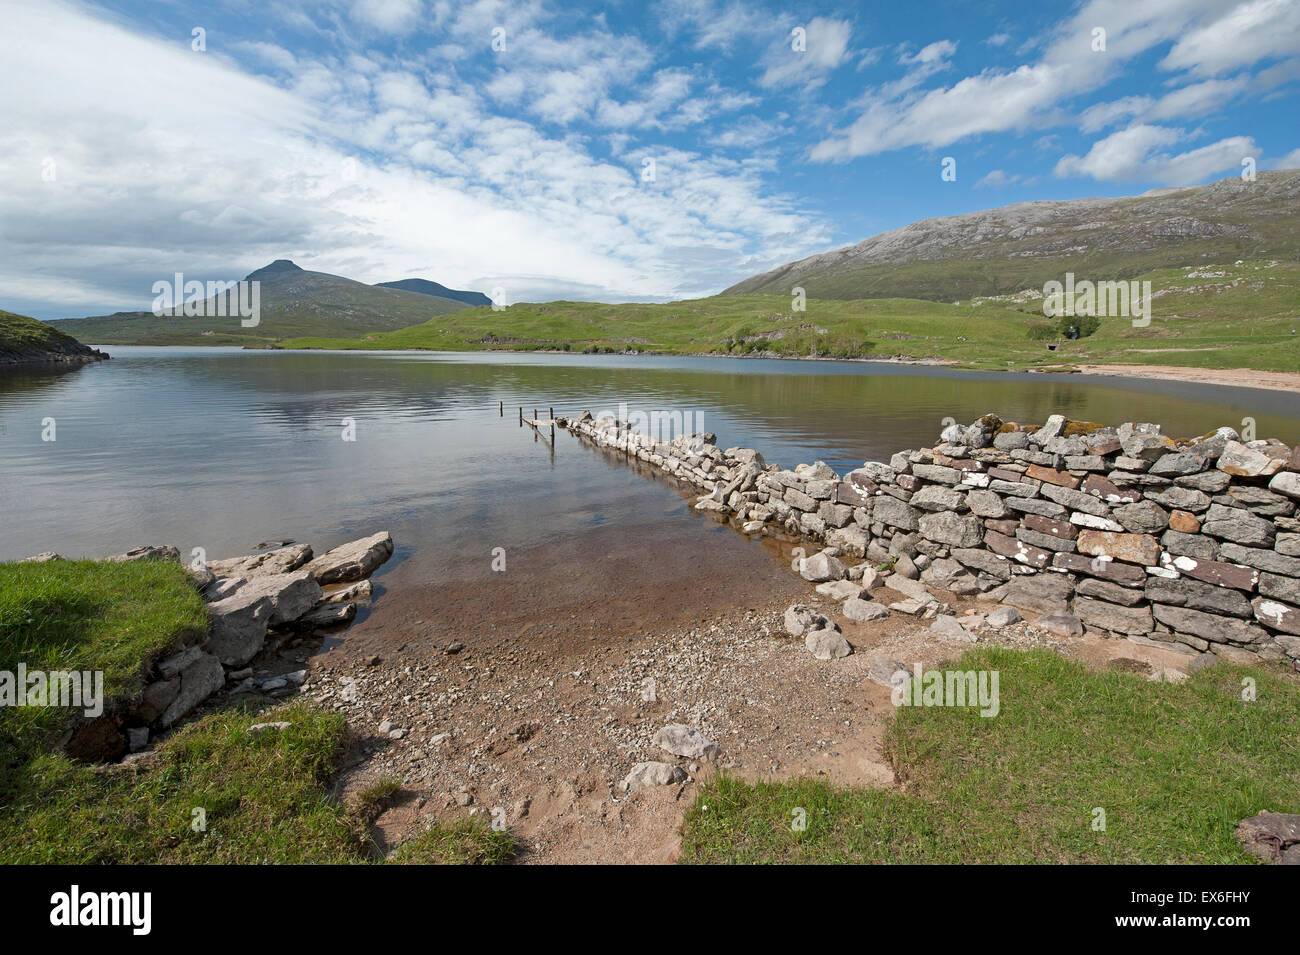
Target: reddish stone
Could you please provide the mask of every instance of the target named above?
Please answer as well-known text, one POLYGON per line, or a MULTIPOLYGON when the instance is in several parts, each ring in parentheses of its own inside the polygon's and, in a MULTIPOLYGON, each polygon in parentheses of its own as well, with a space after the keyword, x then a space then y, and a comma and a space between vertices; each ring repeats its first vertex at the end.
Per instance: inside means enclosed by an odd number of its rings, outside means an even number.
POLYGON ((1019 525, 1017 521, 1013 519, 986 519, 984 523, 986 528, 997 533, 1010 537, 1014 537, 1016 529, 1019 525))
POLYGON ((1077 538, 1080 529, 1067 521, 1063 522, 1039 515, 1026 513, 1021 522, 1028 529, 1062 539, 1072 540, 1077 538))
POLYGON ((1053 559, 1053 566, 1059 569, 1088 575, 1129 587, 1145 585, 1147 574, 1139 567, 1114 561, 1099 560, 1095 558, 1075 553, 1057 552, 1053 559))
POLYGON ((1014 538, 991 531, 986 531, 983 544, 995 553, 1025 565, 1039 569, 1046 567, 1052 559, 1052 552, 1027 544, 1014 538))
POLYGON ((1180 556, 1169 559, 1167 564, 1185 576, 1213 584, 1249 592, 1253 590, 1258 581, 1259 573, 1256 569, 1226 562, 1199 559, 1186 556, 1180 556))
POLYGON ((1183 510, 1175 509, 1170 513, 1169 528, 1177 532, 1191 534, 1200 533, 1200 522, 1193 513, 1183 510))
POLYGON ((897 485, 905 490, 914 491, 918 490, 925 483, 919 478, 912 474, 904 474, 896 476, 895 481, 897 485))
POLYGON ((1102 531, 1088 529, 1082 531, 1078 538, 1078 549, 1080 553, 1109 557, 1113 559, 1148 566, 1156 566, 1159 562, 1160 547, 1156 539, 1149 535, 1102 531))
POLYGON ((1017 483, 1024 481, 1024 475, 1019 472, 997 467, 991 467, 988 472, 990 478, 1017 483))
POLYGON ((1110 438, 1102 442, 1093 444, 1089 449, 1088 453, 1103 456, 1107 456, 1121 450, 1122 445, 1118 438, 1110 438))
POLYGON ((874 495, 879 489, 879 485, 864 474, 856 471, 851 471, 848 476, 850 482, 867 493, 874 495))
POLYGON ((1082 483, 1081 490, 1098 497, 1109 503, 1135 503, 1142 499, 1140 491, 1133 489, 1122 489, 1106 478, 1099 475, 1091 475, 1082 483))
POLYGON ((851 483, 840 482, 835 485, 833 500, 838 503, 856 507, 865 506, 872 500, 873 494, 865 488, 851 483))
POLYGON ((1028 477, 1071 489, 1079 488, 1080 479, 1066 472, 1031 464, 1027 469, 1026 473, 1028 477))
POLYGON ((950 467, 958 470, 983 472, 988 468, 983 462, 969 459, 956 459, 937 454, 934 456, 934 464, 950 467))

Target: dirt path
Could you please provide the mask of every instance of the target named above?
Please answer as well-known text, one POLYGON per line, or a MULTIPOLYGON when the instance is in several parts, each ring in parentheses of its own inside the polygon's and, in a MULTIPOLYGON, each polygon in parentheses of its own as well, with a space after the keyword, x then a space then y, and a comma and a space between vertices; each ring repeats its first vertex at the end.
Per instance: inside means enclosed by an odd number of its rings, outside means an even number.
POLYGON ((1080 373, 1092 375, 1143 378, 1182 381, 1291 392, 1300 392, 1300 373, 1231 369, 1193 368, 1161 365, 1084 364, 1075 366, 1080 373))
MULTIPOLYGON (((366 759, 345 777, 345 794, 387 775, 404 781, 404 798, 380 818, 375 835, 392 847, 433 821, 473 812, 503 819, 522 842, 521 863, 666 863, 678 858, 681 815, 694 798, 695 783, 645 788, 626 796, 618 785, 634 763, 645 760, 680 762, 693 776, 710 771, 656 750, 651 739, 660 727, 677 721, 693 725, 722 745, 721 767, 749 779, 822 775, 844 785, 893 786, 895 778, 881 748, 882 731, 892 711, 888 689, 867 678, 870 660, 877 655, 928 665, 960 654, 972 645, 938 636, 926 622, 896 613, 886 620, 857 625, 838 614, 839 606, 790 574, 803 598, 838 621, 856 652, 842 660, 818 661, 782 629, 781 614, 790 601, 788 594, 699 623, 610 635, 603 641, 474 641, 452 653, 423 639, 372 656, 361 642, 346 641, 313 658, 306 694, 320 705, 343 712, 366 739, 366 759), (642 699, 647 680, 653 680, 654 701, 642 699)), ((1098 666, 1120 657, 1137 673, 1186 664, 1184 655, 1091 636, 1070 641, 1021 623, 980 638, 981 642, 1012 646, 1049 646, 1098 666)), ((992 608, 989 603, 935 592, 957 611, 992 608)))

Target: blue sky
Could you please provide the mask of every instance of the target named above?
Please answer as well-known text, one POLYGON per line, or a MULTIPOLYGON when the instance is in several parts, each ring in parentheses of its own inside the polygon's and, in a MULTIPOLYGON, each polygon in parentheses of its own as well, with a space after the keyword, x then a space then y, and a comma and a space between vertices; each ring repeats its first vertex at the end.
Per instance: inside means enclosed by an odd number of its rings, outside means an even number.
POLYGON ((1300 72, 1300 0, 1094 0, 1073 4, 974 2, 767 5, 707 0, 599 4, 341 0, 231 2, 7 0, 0 49, 8 89, 0 105, 0 307, 48 318, 149 306, 152 283, 179 271, 202 280, 237 278, 277 257, 370 282, 420 276, 465 289, 505 288, 507 300, 662 300, 711 294, 751 274, 921 219, 1031 200, 1126 194, 1237 175, 1246 156, 1263 168, 1300 166, 1296 119, 1300 72), (955 181, 940 176, 947 157, 955 161, 955 181))

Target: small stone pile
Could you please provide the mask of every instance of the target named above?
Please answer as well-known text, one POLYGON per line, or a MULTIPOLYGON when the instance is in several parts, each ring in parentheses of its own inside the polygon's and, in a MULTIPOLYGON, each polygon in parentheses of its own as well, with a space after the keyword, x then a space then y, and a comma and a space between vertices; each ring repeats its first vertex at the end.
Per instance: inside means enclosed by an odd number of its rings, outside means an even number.
POLYGON ((736 521, 746 533, 786 532, 825 543, 827 550, 796 562, 806 578, 825 583, 851 577, 835 557, 841 554, 868 559, 892 570, 891 580, 912 579, 959 594, 983 593, 1011 605, 1049 614, 1062 626, 1202 653, 1242 662, 1288 659, 1300 670, 1300 450, 1275 440, 1244 441, 1231 427, 1185 441, 1164 436, 1159 425, 1133 422, 1109 428, 1052 415, 1041 427, 985 415, 969 426, 950 425, 935 447, 896 453, 889 462, 869 462, 841 477, 822 461, 788 470, 766 463, 759 452, 742 448, 719 449, 713 434, 695 434, 661 442, 611 418, 594 419, 588 414, 556 424, 657 467, 701 489, 696 508, 736 521))

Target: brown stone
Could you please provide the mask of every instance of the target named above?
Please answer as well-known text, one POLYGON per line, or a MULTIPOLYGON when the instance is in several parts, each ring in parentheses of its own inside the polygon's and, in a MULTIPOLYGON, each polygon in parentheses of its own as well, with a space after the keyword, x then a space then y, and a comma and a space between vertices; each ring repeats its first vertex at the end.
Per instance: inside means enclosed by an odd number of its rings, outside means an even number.
POLYGON ((988 467, 982 462, 969 459, 956 459, 936 454, 934 461, 935 464, 949 467, 963 471, 984 472, 988 467))
POLYGON ((1100 561, 1082 554, 1058 552, 1053 559, 1053 567, 1095 577, 1125 586, 1144 586, 1147 575, 1140 567, 1114 561, 1100 561))
POLYGON ((1028 477, 1048 483, 1073 489, 1079 488, 1080 479, 1066 472, 1032 464, 1027 469, 1026 473, 1028 477))
POLYGON ((869 477, 857 471, 852 471, 847 476, 850 483, 868 494, 873 495, 879 490, 879 485, 869 477))
POLYGON ((1186 576, 1209 583, 1248 592, 1253 590, 1259 579, 1259 572, 1252 568, 1226 562, 1200 559, 1186 556, 1178 556, 1166 561, 1166 565, 1186 576))
POLYGON ((1112 504, 1125 503, 1135 503, 1142 498, 1140 492, 1134 489, 1122 489, 1108 478, 1097 475, 1090 475, 1083 482, 1080 489, 1085 492, 1112 504))
POLYGON ((836 483, 832 500, 837 503, 848 505, 853 507, 866 506, 871 502, 873 495, 864 488, 852 483, 836 483))
POLYGON ((896 476, 895 483, 901 488, 908 491, 916 491, 923 485, 923 481, 919 478, 912 474, 904 474, 896 476))
POLYGON ((1191 512, 1175 509, 1170 513, 1169 528, 1180 533, 1194 534, 1200 532, 1200 522, 1191 512))
POLYGON ((1157 540, 1150 535, 1091 530, 1083 530, 1078 537, 1079 553, 1110 557, 1116 560, 1148 566, 1156 566, 1159 561, 1160 548, 1157 540))
POLYGON ((1105 440, 1094 442, 1089 446, 1090 453, 1101 456, 1107 456, 1115 453, 1121 450, 1122 445, 1118 438, 1110 438, 1105 440))
POLYGON ((1051 552, 1025 543, 1017 539, 1003 535, 993 531, 986 531, 983 544, 995 553, 1030 567, 1040 569, 1048 566, 1052 558, 1051 552))
POLYGON ((1017 521, 1010 519, 987 519, 984 526, 989 530, 1013 538, 1019 525, 1017 521))
POLYGON ((1063 539, 1070 540, 1076 539, 1080 529, 1073 524, 1034 514, 1026 514, 1023 518, 1021 523, 1029 529, 1044 534, 1063 539))
POLYGON ((1016 483, 1023 481, 1025 475, 1019 472, 997 467, 991 467, 988 472, 990 478, 1000 480, 1016 483))
POLYGON ((1266 597, 1257 597, 1252 604, 1255 619, 1272 629, 1281 631, 1288 634, 1300 635, 1300 609, 1295 608, 1266 597))

